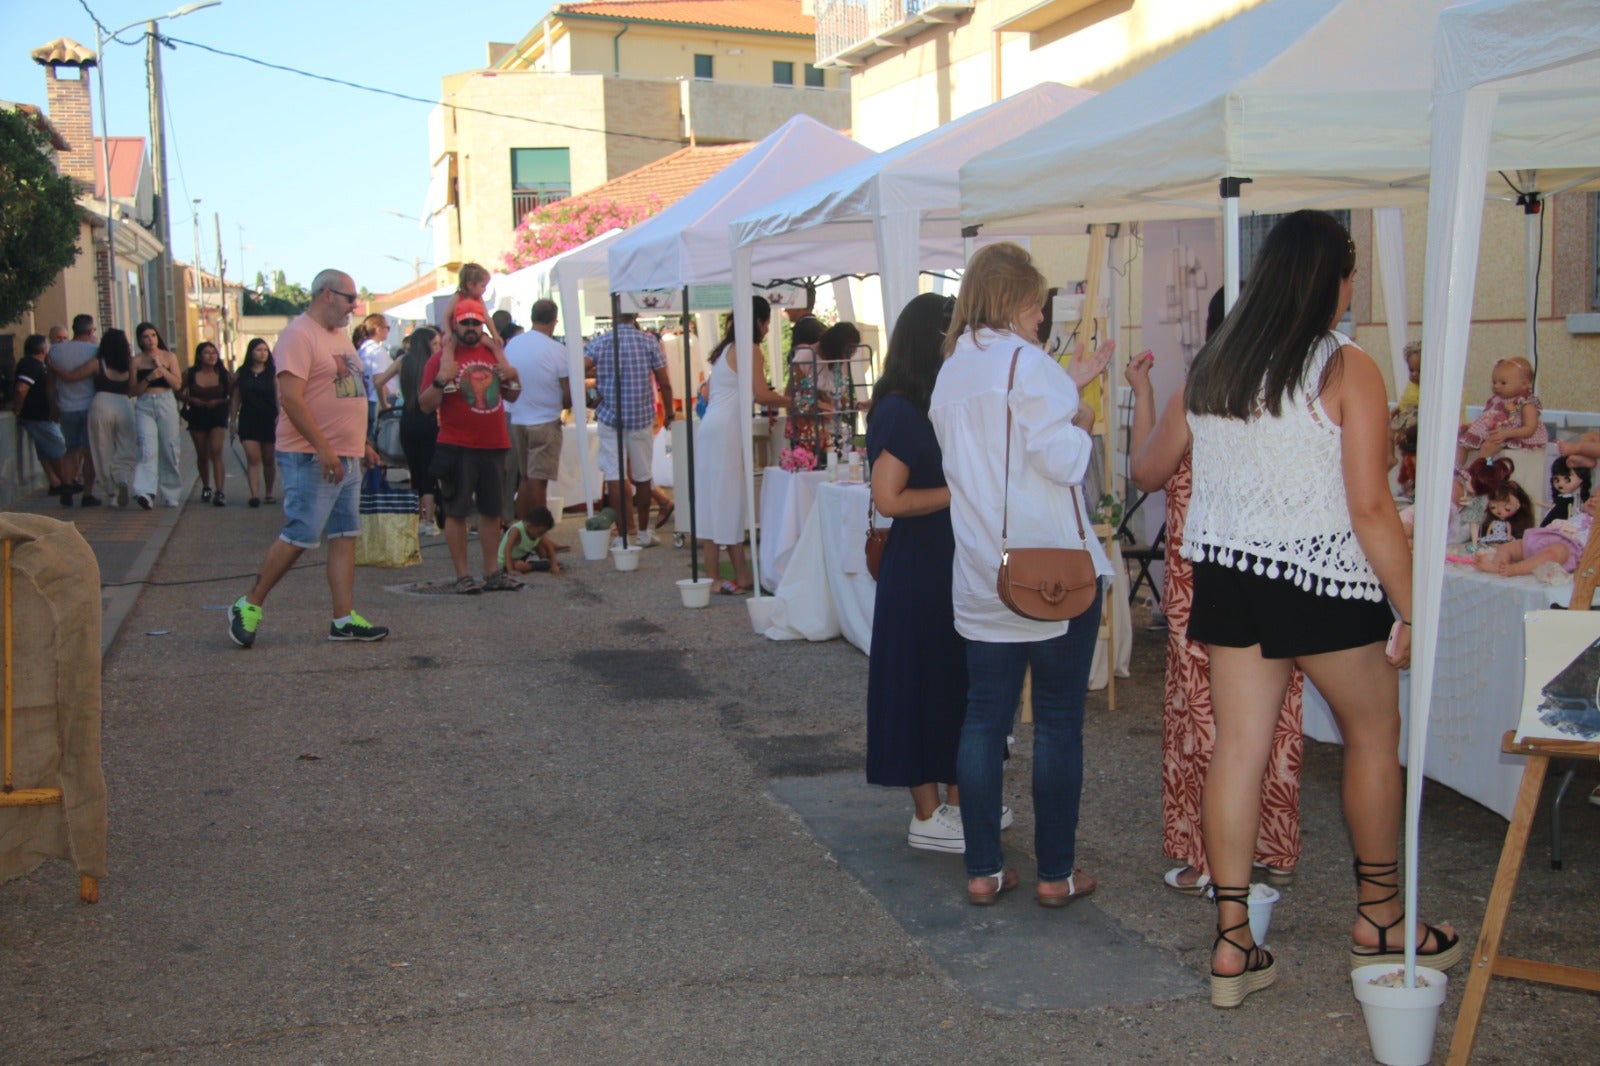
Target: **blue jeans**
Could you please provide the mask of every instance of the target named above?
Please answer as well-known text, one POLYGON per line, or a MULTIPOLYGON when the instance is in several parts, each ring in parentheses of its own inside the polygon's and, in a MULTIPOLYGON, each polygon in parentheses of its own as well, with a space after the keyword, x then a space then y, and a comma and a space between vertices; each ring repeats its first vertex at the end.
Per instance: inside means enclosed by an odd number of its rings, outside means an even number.
POLYGON ((316 454, 280 451, 276 452, 280 483, 282 487, 285 524, 278 538, 300 549, 313 549, 319 546, 321 536, 325 533, 329 539, 358 536, 360 523, 359 501, 362 473, 359 458, 341 458, 344 474, 339 482, 329 482, 323 476, 316 454))
POLYGON ((1025 669, 1031 665, 1034 736, 1032 791, 1035 821, 1038 880, 1052 882, 1066 879, 1073 872, 1083 770, 1082 734, 1087 684, 1098 634, 1102 594, 1098 592, 1091 608, 1070 623, 1067 633, 1044 641, 1017 643, 967 642, 968 703, 956 762, 965 840, 965 866, 969 877, 993 876, 1004 868, 1000 839, 1001 795, 1007 735, 1011 732, 1022 689, 1025 669))

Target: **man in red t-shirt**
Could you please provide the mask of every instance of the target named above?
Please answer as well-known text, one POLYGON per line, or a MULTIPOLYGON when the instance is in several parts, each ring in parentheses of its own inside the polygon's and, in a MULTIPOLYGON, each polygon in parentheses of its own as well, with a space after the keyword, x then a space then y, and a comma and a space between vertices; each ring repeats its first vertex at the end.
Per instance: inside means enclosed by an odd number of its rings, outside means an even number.
POLYGON ((500 536, 501 488, 505 458, 510 445, 503 397, 516 398, 521 387, 514 368, 500 363, 486 342, 485 325, 488 315, 481 301, 464 296, 455 303, 450 338, 441 352, 428 360, 421 379, 428 384, 418 397, 421 411, 437 412, 439 427, 432 469, 437 476, 447 544, 457 577, 456 590, 465 594, 516 589, 522 584, 498 567, 497 549, 500 536), (475 504, 485 580, 480 583, 470 574, 467 556, 467 519, 475 504))

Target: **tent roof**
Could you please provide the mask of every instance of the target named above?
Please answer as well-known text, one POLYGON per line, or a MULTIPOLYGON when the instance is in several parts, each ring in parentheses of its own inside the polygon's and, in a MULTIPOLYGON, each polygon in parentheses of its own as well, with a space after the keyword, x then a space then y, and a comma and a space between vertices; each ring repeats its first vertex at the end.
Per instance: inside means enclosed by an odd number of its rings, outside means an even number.
MULTIPOLYGON (((1218 180, 1228 176, 1254 179, 1241 192, 1242 211, 1284 211, 1306 206, 1357 207, 1418 201, 1425 198, 1435 29, 1445 0, 1273 0, 1226 21, 1188 46, 1030 134, 972 160, 961 171, 963 224, 1043 231, 1054 223, 1200 217, 1219 212, 1218 180)), ((1496 136, 1492 167, 1528 166, 1525 143, 1530 136, 1546 145, 1542 167, 1581 166, 1577 156, 1561 152, 1563 130, 1572 111, 1600 107, 1600 85, 1592 82, 1567 95, 1547 114, 1533 98, 1512 103, 1497 113, 1497 129, 1518 131, 1496 136)))
POLYGON ((978 153, 1022 135, 1094 96, 1094 92, 1044 82, 830 174, 738 218, 731 226, 735 244, 746 245, 764 241, 851 240, 867 258, 848 261, 837 246, 827 250, 826 262, 806 265, 815 270, 875 271, 879 267, 870 225, 890 211, 917 211, 924 242, 922 267, 958 267, 965 261, 957 210, 959 201, 958 166, 978 153))
MULTIPOLYGON (((813 179, 872 155, 869 149, 806 115, 796 115, 755 145, 750 151, 671 207, 629 230, 610 250, 610 287, 614 292, 730 282, 729 224, 734 218, 813 179)), ((777 270, 767 276, 792 274, 793 270, 777 270)))
MULTIPOLYGON (((1600 85, 1600 12, 1590 0, 1478 0, 1447 9, 1440 15, 1434 81, 1437 91, 1447 93, 1483 86, 1502 92, 1566 93, 1574 88, 1593 90, 1600 85)), ((1591 139, 1600 115, 1590 108, 1585 126, 1591 139)), ((1591 163, 1600 162, 1592 139, 1584 157, 1591 163)), ((1537 146, 1523 145, 1521 151, 1537 151, 1537 146)), ((1582 132, 1567 126, 1568 135, 1582 132)))

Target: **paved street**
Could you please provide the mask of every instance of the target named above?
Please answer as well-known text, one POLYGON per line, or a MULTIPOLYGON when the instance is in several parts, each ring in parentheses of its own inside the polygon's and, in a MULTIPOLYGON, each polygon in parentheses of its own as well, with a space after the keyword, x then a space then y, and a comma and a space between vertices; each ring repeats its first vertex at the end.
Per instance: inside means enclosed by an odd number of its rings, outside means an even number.
MULTIPOLYGON (((394 634, 378 645, 330 644, 321 551, 308 554, 268 601, 259 641, 249 652, 228 643, 222 606, 244 591, 281 518, 273 509, 199 507, 175 512, 43 512, 80 521, 110 581, 146 581, 133 603, 108 589, 109 650, 104 663, 104 749, 111 808, 110 870, 97 907, 78 905, 73 873, 59 860, 0 888, 0 940, 6 956, 0 1062, 199 1063, 406 1062, 485 1063, 988 1061, 992 1062, 1370 1062, 1344 962, 1351 916, 1349 854, 1336 818, 1338 749, 1307 745, 1304 861, 1275 916, 1270 940, 1283 962, 1279 984, 1231 1013, 1211 1009, 1203 991, 1212 911, 1160 885, 1161 635, 1138 630, 1133 680, 1119 681, 1116 712, 1092 696, 1080 862, 1102 880, 1094 898, 1054 914, 1032 904, 1029 730, 1020 727, 1006 793, 1018 816, 1005 844, 1025 883, 993 909, 967 907, 959 858, 905 849, 906 797, 861 785, 866 658, 848 644, 773 643, 752 635, 742 602, 722 596, 698 613, 680 608, 672 579, 687 574, 687 553, 662 546, 629 575, 569 553, 563 577, 536 576, 525 591, 468 597, 407 595, 399 586, 449 576, 442 541, 427 542, 420 569, 358 571, 356 608, 394 634)), ((1536 831, 1506 947, 1521 956, 1600 965, 1593 923, 1600 813, 1581 801, 1600 773, 1585 767, 1567 809, 1567 869, 1549 870, 1545 827, 1536 831)), ((1425 911, 1475 938, 1506 823, 1483 808, 1435 786, 1424 817, 1425 911)), ((1493 991, 1474 1062, 1590 1062, 1599 1031, 1594 996, 1505 982, 1493 991)), ((1446 1047, 1467 969, 1455 970, 1437 1046, 1446 1047)), ((576 520, 566 520, 558 536, 576 545, 576 520)))

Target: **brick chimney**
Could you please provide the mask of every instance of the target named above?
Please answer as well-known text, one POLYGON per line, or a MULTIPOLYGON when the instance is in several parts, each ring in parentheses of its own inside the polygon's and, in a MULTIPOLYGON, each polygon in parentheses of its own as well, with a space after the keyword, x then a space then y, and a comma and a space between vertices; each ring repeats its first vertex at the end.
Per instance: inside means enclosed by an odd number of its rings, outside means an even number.
POLYGON ((91 95, 89 85, 89 71, 97 65, 96 54, 64 36, 30 53, 35 62, 46 68, 48 117, 70 147, 57 155, 60 172, 75 180, 90 194, 94 192, 96 169, 91 95))

